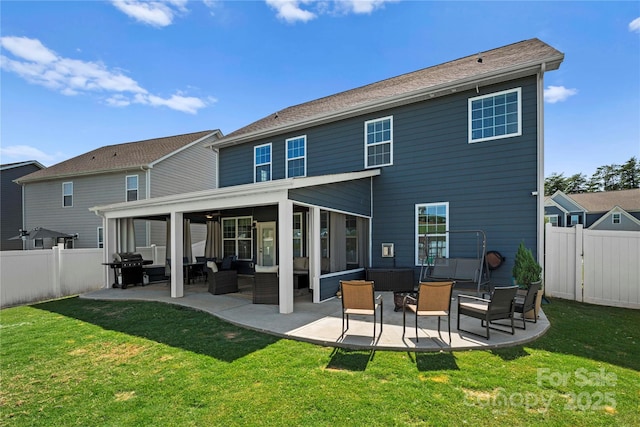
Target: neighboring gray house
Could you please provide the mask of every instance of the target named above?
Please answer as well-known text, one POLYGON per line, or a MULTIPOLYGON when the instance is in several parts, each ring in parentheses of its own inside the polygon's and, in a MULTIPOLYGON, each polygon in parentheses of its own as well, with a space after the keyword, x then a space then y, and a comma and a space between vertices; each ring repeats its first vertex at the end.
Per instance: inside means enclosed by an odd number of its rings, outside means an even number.
POLYGON ((631 231, 640 231, 640 188, 624 190, 601 192, 569 194, 559 191, 545 198, 545 220, 554 226, 569 227, 580 224, 589 229, 631 231))
MULTIPOLYGON (((279 265, 276 299, 281 313, 293 312, 294 269, 307 268, 315 303, 335 296, 340 280, 364 277, 366 267, 405 267, 413 270, 416 279, 422 263, 425 234, 436 242, 440 255, 463 258, 475 250, 475 239, 459 238, 445 231, 482 230, 486 233, 488 249, 498 251, 507 258, 504 265, 493 272, 493 284, 510 283, 514 255, 521 240, 542 258, 544 223, 543 107, 544 74, 559 67, 565 55, 538 39, 531 39, 279 110, 210 144, 219 152, 219 189, 154 200, 98 206, 92 210, 105 218, 105 226, 112 231, 121 218, 168 216, 173 225, 170 249, 172 257, 171 297, 182 297, 184 290, 180 267, 183 254, 181 220, 211 215, 224 231, 216 248, 218 256, 236 255, 240 270, 251 271, 254 265, 279 265)), ((108 232, 107 255, 117 247, 117 234, 108 232)))
POLYGON ((17 179, 36 171, 43 169, 45 166, 34 160, 0 165, 0 250, 19 250, 23 249, 23 244, 22 240, 8 240, 12 237, 19 235, 19 230, 24 227, 23 216, 22 187, 14 182, 17 179))
MULTIPOLYGON (((213 188, 217 187, 217 154, 208 146, 222 136, 220 130, 208 130, 194 133, 107 146, 89 152, 20 178, 16 181, 23 186, 25 221, 24 226, 28 229, 41 227, 78 236, 74 242, 74 248, 89 248, 104 247, 104 233, 102 219, 88 209, 93 206, 106 203, 127 202, 213 188)), ((136 220, 135 225, 135 246, 164 245, 166 237, 165 221, 136 220)))

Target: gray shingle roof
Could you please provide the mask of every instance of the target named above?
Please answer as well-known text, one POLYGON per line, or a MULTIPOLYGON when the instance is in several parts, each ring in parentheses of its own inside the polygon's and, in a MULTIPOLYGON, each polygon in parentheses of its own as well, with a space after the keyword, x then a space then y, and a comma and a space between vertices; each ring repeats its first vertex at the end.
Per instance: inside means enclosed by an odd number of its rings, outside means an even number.
POLYGON ((607 212, 617 205, 628 212, 635 212, 640 211, 640 189, 623 190, 590 193, 570 194, 567 195, 589 212, 607 212))
MULTIPOLYGON (((356 110, 366 105, 430 90, 434 90, 458 82, 475 80, 510 72, 514 70, 547 62, 547 70, 557 69, 564 57, 562 53, 538 39, 531 39, 481 53, 482 61, 479 63, 477 54, 395 77, 319 99, 286 108, 261 119, 229 134, 220 140, 220 145, 248 134, 259 134, 310 120, 314 118, 330 115, 342 111, 356 110)), ((532 70, 529 74, 536 73, 532 70)))
POLYGON ((106 146, 88 152, 41 170, 34 172, 19 179, 18 183, 30 182, 78 175, 93 174, 146 166, 179 149, 210 134, 220 131, 207 130, 193 133, 106 146))

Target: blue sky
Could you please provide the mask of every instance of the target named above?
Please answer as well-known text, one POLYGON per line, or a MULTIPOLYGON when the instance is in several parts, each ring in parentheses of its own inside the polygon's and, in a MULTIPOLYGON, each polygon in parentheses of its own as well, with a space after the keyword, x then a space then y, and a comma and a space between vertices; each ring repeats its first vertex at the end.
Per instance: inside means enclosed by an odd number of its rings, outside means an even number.
POLYGON ((462 2, 359 0, 329 1, 133 1, 0 1, 0 65, 0 163, 35 159, 48 166, 101 146, 212 129, 228 133, 283 108, 493 48, 536 37, 566 54, 561 69, 545 74, 545 174, 555 173, 591 175, 598 166, 623 163, 633 156, 640 157, 640 1, 462 2))

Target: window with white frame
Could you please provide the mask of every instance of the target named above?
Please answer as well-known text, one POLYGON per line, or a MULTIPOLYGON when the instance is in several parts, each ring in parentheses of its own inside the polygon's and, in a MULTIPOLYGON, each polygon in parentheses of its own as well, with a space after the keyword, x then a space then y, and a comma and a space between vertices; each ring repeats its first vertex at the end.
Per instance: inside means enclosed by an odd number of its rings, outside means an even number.
POLYGON ((620 224, 621 222, 621 214, 619 213, 613 213, 612 216, 612 224, 620 224))
POLYGON ((469 143, 479 142, 517 136, 521 135, 522 130, 521 107, 521 88, 517 88, 486 95, 476 97, 468 99, 468 113, 469 143))
POLYGON ((393 162, 393 116, 366 121, 364 126, 365 138, 365 168, 391 165, 393 162))
POLYGON ((126 177, 126 201, 133 201, 138 200, 138 175, 131 175, 126 177))
POLYGON ((65 182, 62 184, 63 200, 63 207, 72 207, 73 205, 73 182, 65 182))
POLYGON ((558 225, 558 215, 545 215, 546 222, 550 223, 553 227, 557 227, 558 225))
POLYGON ((251 261, 253 257, 253 251, 252 244, 253 240, 252 231, 252 217, 238 217, 236 218, 226 218, 222 219, 223 239, 223 257, 236 255, 239 260, 244 260, 251 261))
POLYGON ((272 145, 273 144, 269 143, 254 147, 254 182, 263 182, 271 180, 272 166, 272 157, 271 153, 272 145))
POLYGON ((579 224, 579 215, 575 214, 571 214, 570 217, 570 225, 575 225, 579 224))
POLYGON ((103 227, 97 227, 97 247, 99 248, 103 248, 104 246, 104 232, 103 227))
POLYGON ((422 265, 424 260, 426 264, 432 264, 435 258, 444 257, 448 257, 449 248, 448 241, 448 233, 445 232, 449 229, 449 202, 440 202, 436 203, 416 204, 415 208, 416 252, 415 260, 417 265, 422 265))
POLYGON ((330 219, 330 215, 329 211, 321 210, 320 215, 320 230, 321 252, 321 258, 329 258, 330 254, 329 249, 329 243, 330 235, 329 231, 330 219))
POLYGON ((286 140, 286 160, 287 158, 286 174, 287 178, 306 176, 306 135, 297 137, 286 140))
POLYGON ((304 256, 303 237, 303 212, 297 212, 293 214, 293 257, 300 257, 304 256))

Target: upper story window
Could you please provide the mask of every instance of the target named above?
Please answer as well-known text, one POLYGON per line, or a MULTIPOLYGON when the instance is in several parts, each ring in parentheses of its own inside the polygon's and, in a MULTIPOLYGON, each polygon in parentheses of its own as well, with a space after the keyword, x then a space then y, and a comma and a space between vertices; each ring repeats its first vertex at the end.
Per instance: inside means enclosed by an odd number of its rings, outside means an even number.
POLYGON ((133 201, 138 200, 138 176, 136 175, 126 176, 126 201, 133 201))
POLYGON ((272 148, 272 144, 268 143, 254 147, 254 182, 263 182, 271 180, 271 175, 272 169, 271 165, 272 161, 272 157, 271 152, 272 148))
POLYGON ((73 182, 65 182, 62 184, 63 202, 63 207, 72 207, 73 205, 73 182))
POLYGON ((503 91, 487 95, 475 97, 468 100, 468 109, 469 143, 473 143, 522 135, 521 134, 522 125, 521 112, 521 88, 516 88, 511 90, 503 91))
POLYGON ((366 121, 364 129, 365 133, 365 168, 389 165, 393 164, 393 116, 366 121))
POLYGON ((416 217, 416 261, 416 265, 422 265, 424 258, 427 258, 425 263, 431 264, 435 258, 448 257, 448 233, 445 232, 449 229, 449 206, 448 202, 439 203, 417 204, 415 213, 416 217))
POLYGON ((619 213, 613 213, 612 216, 612 224, 620 224, 621 222, 621 214, 619 213))
POLYGON ((286 172, 287 178, 302 176, 306 176, 306 135, 288 139, 286 141, 286 155, 287 163, 286 172))

